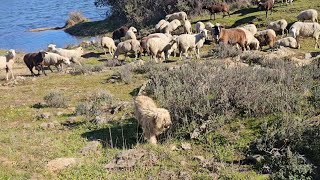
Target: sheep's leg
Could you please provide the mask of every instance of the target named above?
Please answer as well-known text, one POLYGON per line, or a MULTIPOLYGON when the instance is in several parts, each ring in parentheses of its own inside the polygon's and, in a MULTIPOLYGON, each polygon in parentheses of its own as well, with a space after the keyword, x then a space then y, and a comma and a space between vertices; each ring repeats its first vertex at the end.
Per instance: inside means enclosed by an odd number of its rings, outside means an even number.
POLYGON ((11 75, 12 79, 15 79, 12 67, 10 70, 9 68, 11 75))
POLYGON ((266 10, 266 19, 268 15, 268 10, 266 10))
POLYGON ((10 68, 6 67, 6 81, 10 80, 8 78, 9 75, 8 74, 9 69, 10 68))
POLYGON ((48 68, 53 74, 53 70, 51 68, 49 64, 48 68))
MULTIPOLYGON (((106 57, 107 55, 105 48, 103 48, 105 55, 106 57)), ((109 52, 110 52, 110 51, 109 50, 109 52)))
POLYGON ((157 144, 157 140, 155 135, 151 135, 149 139, 148 139, 151 144, 157 144))
POLYGON ((216 18, 216 13, 214 13, 214 21, 216 18))
POLYGON ((198 48, 195 49, 196 53, 196 58, 199 59, 200 59, 200 49, 198 48))
POLYGON ((45 76, 47 76, 47 74, 45 72, 43 65, 40 66, 42 71, 45 76))
POLYGON ((318 38, 315 38, 315 49, 320 48, 320 46, 318 42, 318 38))
POLYGON ((222 17, 224 18, 225 17, 225 13, 224 11, 222 17))
POLYGON ((230 13, 228 11, 227 13, 230 18, 230 13))

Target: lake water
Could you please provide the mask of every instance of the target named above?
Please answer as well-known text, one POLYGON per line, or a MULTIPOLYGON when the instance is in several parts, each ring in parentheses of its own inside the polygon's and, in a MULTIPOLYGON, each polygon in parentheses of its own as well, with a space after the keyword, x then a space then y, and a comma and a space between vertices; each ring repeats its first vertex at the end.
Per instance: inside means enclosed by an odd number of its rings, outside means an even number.
POLYGON ((63 47, 69 44, 76 44, 82 41, 84 39, 74 37, 60 30, 55 30, 39 32, 26 32, 30 29, 45 27, 50 27, 63 26, 68 16, 69 12, 74 11, 80 11, 86 17, 91 20, 104 20, 107 8, 97 8, 94 4, 94 0, 55 0, 51 1, 39 0, 1 0, 0 5, 0 49, 14 49, 19 51, 30 52, 37 51, 45 49, 49 43, 57 44, 57 47, 63 47))

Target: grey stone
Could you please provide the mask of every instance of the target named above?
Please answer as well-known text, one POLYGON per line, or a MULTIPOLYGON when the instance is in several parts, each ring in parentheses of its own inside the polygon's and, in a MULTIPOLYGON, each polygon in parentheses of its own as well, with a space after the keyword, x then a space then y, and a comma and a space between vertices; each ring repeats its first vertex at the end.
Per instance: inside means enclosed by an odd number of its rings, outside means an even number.
POLYGON ((88 154, 97 152, 100 145, 100 142, 98 141, 90 141, 92 142, 88 142, 87 145, 79 152, 83 155, 88 155, 88 154))
POLYGON ((71 166, 72 166, 76 165, 79 161, 79 159, 75 158, 59 158, 49 161, 47 165, 46 166, 47 169, 52 172, 57 172, 67 168, 71 166))
POLYGON ((184 150, 191 150, 192 148, 190 143, 183 142, 182 144, 181 142, 181 148, 184 150))

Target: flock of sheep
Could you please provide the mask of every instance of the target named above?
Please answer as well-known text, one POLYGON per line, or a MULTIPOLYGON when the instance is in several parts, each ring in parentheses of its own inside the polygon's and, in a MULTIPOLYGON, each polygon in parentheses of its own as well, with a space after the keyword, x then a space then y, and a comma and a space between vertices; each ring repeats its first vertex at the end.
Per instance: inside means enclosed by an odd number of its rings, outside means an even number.
MULTIPOLYGON (((276 48, 282 46, 292 48, 300 48, 299 37, 313 37, 315 40, 315 48, 320 47, 318 40, 320 33, 320 26, 318 23, 318 12, 312 8, 299 13, 297 20, 287 31, 287 21, 282 19, 269 23, 266 30, 258 31, 254 24, 250 24, 240 27, 228 29, 218 23, 214 25, 209 22, 205 24, 201 22, 197 22, 195 26, 195 33, 193 35, 192 27, 187 15, 185 12, 179 12, 167 15, 155 25, 155 33, 148 35, 137 40, 137 29, 133 27, 128 28, 124 26, 114 31, 112 37, 102 37, 100 43, 104 50, 105 54, 108 52, 112 55, 114 59, 118 59, 120 54, 124 54, 126 59, 128 53, 134 53, 136 58, 142 54, 148 54, 152 60, 158 63, 169 59, 171 55, 180 54, 180 59, 183 57, 189 58, 189 52, 193 52, 198 60, 200 57, 200 50, 209 38, 219 43, 234 45, 243 50, 258 50, 265 46, 272 48, 276 48), (276 40, 276 32, 279 32, 283 36, 290 33, 290 36, 276 40), (174 34, 179 27, 183 27, 183 34, 178 35, 174 34), (308 20, 312 22, 303 22, 308 20)), ((45 76, 44 66, 47 66, 52 72, 51 65, 55 66, 58 70, 62 70, 62 64, 68 65, 72 62, 81 65, 79 61, 83 53, 83 48, 69 49, 58 48, 53 44, 49 44, 46 52, 31 53, 27 54, 23 58, 32 75, 35 75, 33 68, 37 69, 39 74, 41 70, 45 76)), ((0 69, 6 69, 6 80, 10 71, 13 79, 14 77, 12 70, 15 56, 15 50, 10 50, 6 56, 0 56, 0 69)), ((211 15, 221 12, 226 13, 230 16, 228 3, 217 3, 207 6, 203 6, 203 9, 209 11, 211 15)), ((260 2, 258 6, 263 10, 272 10, 274 0, 268 0, 265 2, 260 2)))

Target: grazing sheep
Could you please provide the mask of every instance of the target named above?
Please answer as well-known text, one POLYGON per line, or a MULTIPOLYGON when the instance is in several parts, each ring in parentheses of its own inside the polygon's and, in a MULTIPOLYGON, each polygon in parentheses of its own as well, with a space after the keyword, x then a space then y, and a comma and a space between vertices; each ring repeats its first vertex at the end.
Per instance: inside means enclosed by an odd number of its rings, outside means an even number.
POLYGON ((151 34, 146 37, 143 37, 140 42, 141 48, 141 52, 143 52, 145 54, 147 51, 147 46, 146 48, 147 42, 148 40, 152 38, 170 38, 172 37, 171 34, 157 33, 153 33, 155 34, 151 34))
POLYGON ((129 39, 131 40, 127 40, 123 42, 121 42, 119 43, 113 57, 114 59, 118 59, 119 55, 121 54, 125 54, 125 59, 124 59, 125 61, 127 57, 127 53, 132 52, 136 53, 135 54, 135 59, 139 58, 138 57, 138 54, 141 50, 140 42, 138 40, 134 39, 129 39))
POLYGON ((116 46, 114 40, 112 38, 108 37, 102 37, 101 41, 101 45, 104 50, 106 56, 106 49, 108 49, 108 51, 111 56, 113 56, 114 51, 116 50, 116 46))
POLYGON ((169 22, 163 19, 162 20, 161 19, 155 27, 155 32, 164 32, 164 28, 169 24, 169 22))
POLYGON ((12 79, 14 79, 14 78, 13 68, 14 60, 16 56, 15 50, 11 49, 10 49, 5 56, 0 56, 0 69, 5 69, 6 71, 6 81, 10 80, 9 79, 9 71, 10 71, 12 79))
POLYGON ((237 45, 237 44, 241 47, 242 51, 245 51, 247 43, 246 35, 244 31, 240 29, 235 28, 233 29, 224 29, 224 27, 219 24, 217 24, 214 26, 213 33, 218 42, 222 42, 224 44, 237 45))
POLYGON ((142 127, 144 138, 148 140, 151 144, 157 144, 157 140, 156 136, 160 135, 162 133, 172 125, 170 114, 168 110, 162 108, 158 108, 152 99, 146 96, 137 96, 134 100, 135 112, 135 116, 138 121, 139 125, 142 127))
POLYGON ((181 22, 179 20, 175 19, 169 23, 164 29, 164 33, 169 34, 170 34, 180 26, 181 26, 181 22))
POLYGON ((250 50, 250 46, 255 47, 257 46, 256 40, 257 40, 251 32, 242 27, 238 28, 236 28, 241 30, 245 33, 246 37, 246 43, 247 41, 246 48, 248 50, 250 50))
POLYGON ((282 32, 282 36, 284 36, 285 33, 288 34, 288 30, 286 28, 288 24, 286 20, 285 19, 281 19, 279 20, 268 23, 270 24, 266 27, 269 29, 273 29, 275 32, 280 31, 282 32))
POLYGON ((286 3, 286 4, 290 3, 291 5, 293 2, 293 0, 282 0, 282 4, 286 3))
POLYGON ((262 31, 258 31, 256 35, 255 34, 255 38, 257 38, 260 44, 260 49, 262 49, 262 46, 266 46, 269 45, 269 48, 273 48, 276 40, 276 35, 275 31, 271 29, 269 29, 262 31))
POLYGON ((295 38, 291 37, 286 37, 281 39, 280 39, 276 41, 275 46, 275 47, 280 48, 280 46, 292 48, 298 49, 299 47, 297 42, 295 38))
POLYGON ((113 31, 112 35, 112 39, 117 40, 119 40, 120 41, 122 37, 125 37, 127 30, 128 32, 128 27, 124 26, 123 26, 119 28, 114 31, 113 31))
POLYGON ((249 45, 250 49, 253 50, 259 50, 260 48, 260 44, 258 40, 259 39, 254 38, 249 45))
POLYGON ((318 14, 317 10, 313 9, 309 9, 307 10, 301 11, 297 17, 298 21, 300 21, 304 22, 306 20, 311 20, 313 22, 318 22, 318 14))
POLYGON ((253 34, 254 36, 257 32, 257 29, 255 25, 253 24, 249 24, 242 27, 247 30, 253 34))
POLYGON ((199 21, 200 22, 197 22, 195 26, 196 30, 196 33, 200 33, 201 31, 205 29, 205 24, 204 23, 199 21))
POLYGON ((180 59, 182 58, 182 54, 186 57, 188 57, 188 50, 194 50, 194 51, 196 55, 197 59, 200 59, 200 48, 202 48, 207 37, 207 30, 205 29, 198 34, 183 34, 177 37, 177 43, 179 48, 180 54, 180 59))
POLYGON ((134 27, 130 27, 126 33, 125 36, 125 40, 132 39, 137 39, 137 38, 135 34, 136 32, 137 34, 137 29, 134 27))
MULTIPOLYGON (((49 67, 52 65, 54 65, 57 69, 58 71, 62 71, 63 69, 62 65, 60 70, 59 67, 62 63, 66 65, 70 65, 70 61, 69 58, 61 56, 61 55, 55 53, 47 52, 46 51, 44 58, 43 56, 43 60, 41 64, 44 66, 47 66, 50 71, 53 72, 53 70, 49 67)), ((45 72, 44 69, 43 72, 45 72)))
POLYGON ((188 15, 184 12, 182 11, 180 12, 175 13, 167 15, 166 14, 165 20, 168 21, 172 21, 176 19, 176 20, 180 20, 184 22, 188 19, 187 16, 188 15))
POLYGON ((266 18, 268 17, 268 13, 269 9, 271 11, 270 15, 272 15, 273 8, 274 4, 274 1, 272 0, 268 0, 265 2, 261 2, 258 4, 258 8, 261 10, 265 10, 266 12, 266 18))
POLYGON ((171 44, 170 41, 174 38, 170 37, 164 37, 164 36, 160 38, 152 38, 147 41, 147 50, 151 57, 151 60, 155 60, 156 63, 158 63, 162 61, 162 59, 166 58, 165 55, 166 53, 167 55, 167 51, 171 49, 171 44), (159 60, 158 56, 159 58, 160 56, 160 61, 157 60, 159 60), (168 47, 169 45, 170 47, 168 47))
POLYGON ((31 73, 31 75, 35 76, 35 73, 33 71, 33 67, 41 67, 36 69, 38 70, 38 75, 40 75, 40 70, 44 71, 43 66, 42 68, 43 64, 42 66, 43 58, 45 57, 45 53, 47 52, 40 52, 38 53, 31 53, 25 54, 24 59, 23 57, 24 62, 29 69, 31 73))
POLYGON ((81 66, 82 66, 80 62, 78 61, 80 60, 82 55, 83 55, 83 48, 81 47, 75 48, 77 49, 72 49, 72 50, 60 48, 56 48, 56 45, 52 44, 49 44, 48 47, 48 52, 52 52, 68 58, 69 58, 71 62, 76 63, 81 66))
POLYGON ((290 28, 290 30, 289 30, 292 37, 296 38, 297 42, 298 42, 298 46, 300 47, 299 40, 299 36, 306 37, 313 37, 315 40, 315 48, 320 48, 320 46, 318 42, 318 40, 320 33, 320 25, 317 23, 298 22, 295 22, 290 28))
POLYGON ((183 27, 184 25, 184 33, 187 34, 192 34, 192 26, 189 20, 187 20, 185 21, 183 27))
POLYGON ((202 9, 208 10, 210 13, 210 19, 212 19, 212 15, 214 15, 214 20, 216 19, 215 17, 216 13, 223 12, 223 19, 225 15, 226 12, 230 18, 229 7, 229 5, 225 3, 216 3, 218 4, 213 4, 208 6, 208 5, 203 6, 202 9))

